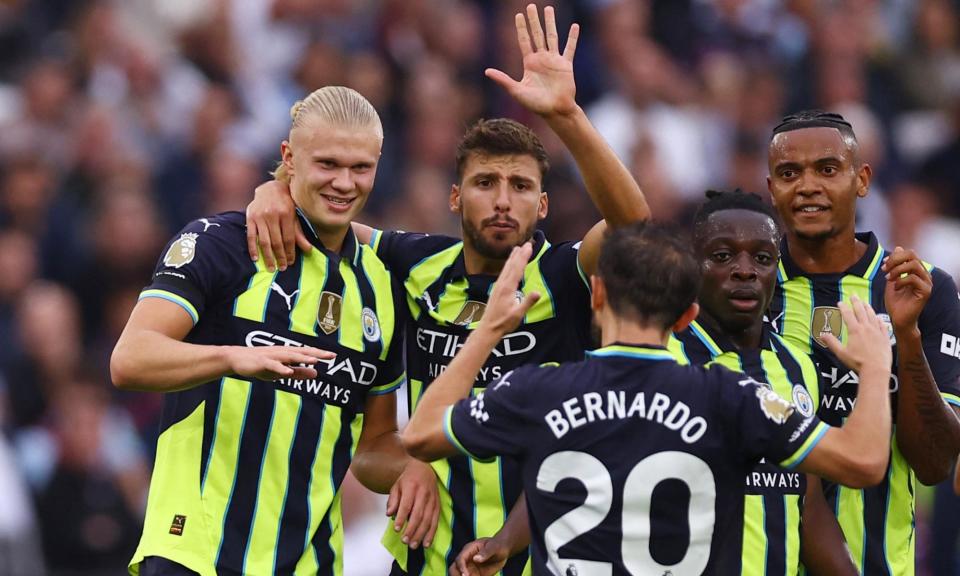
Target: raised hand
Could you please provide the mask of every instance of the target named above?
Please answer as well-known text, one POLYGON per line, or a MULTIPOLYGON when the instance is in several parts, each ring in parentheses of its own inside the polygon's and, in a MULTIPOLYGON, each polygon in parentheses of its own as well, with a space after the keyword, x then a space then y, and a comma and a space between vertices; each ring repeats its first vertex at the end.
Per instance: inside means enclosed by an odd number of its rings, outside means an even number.
POLYGON ((528 109, 542 116, 570 114, 578 108, 575 99, 576 88, 573 71, 573 61, 579 33, 579 24, 573 24, 569 31, 566 45, 561 55, 553 6, 547 6, 544 11, 545 34, 542 27, 536 5, 528 4, 525 17, 522 13, 516 14, 515 19, 519 47, 523 58, 523 75, 519 83, 500 70, 489 68, 485 70, 485 75, 503 87, 515 100, 528 109))
POLYGON ((846 346, 842 344, 833 334, 827 334, 822 337, 830 351, 845 365, 859 374, 865 365, 889 368, 892 362, 892 350, 886 325, 879 318, 871 307, 866 304, 854 294, 849 305, 843 302, 837 303, 848 335, 846 346))
POLYGON ((518 289, 525 267, 532 253, 532 245, 528 242, 514 248, 500 273, 491 291, 486 308, 478 329, 482 327, 502 336, 513 330, 519 325, 527 311, 540 299, 540 293, 533 292, 523 295, 518 289))
POLYGON ((919 317, 932 293, 932 278, 917 255, 913 250, 906 250, 898 246, 885 260, 882 267, 887 277, 885 292, 885 307, 896 330, 909 329, 916 327, 919 317))

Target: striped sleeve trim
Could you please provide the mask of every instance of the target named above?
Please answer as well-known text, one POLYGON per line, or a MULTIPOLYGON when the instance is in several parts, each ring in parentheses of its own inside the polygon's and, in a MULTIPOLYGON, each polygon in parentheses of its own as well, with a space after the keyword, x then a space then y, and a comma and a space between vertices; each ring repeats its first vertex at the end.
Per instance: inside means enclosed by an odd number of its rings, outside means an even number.
POLYGON ((805 459, 812 450, 820 441, 830 427, 830 426, 820 421, 813 431, 798 449, 789 457, 780 462, 779 466, 786 469, 793 469, 805 459))
POLYGON ((582 267, 580 259, 580 249, 582 241, 575 243, 576 253, 576 266, 578 274, 580 278, 584 284, 588 293, 592 294, 592 290, 590 281, 588 277, 582 267))
POLYGON ((482 462, 491 462, 495 461, 495 458, 481 458, 475 455, 465 448, 456 436, 453 430, 452 421, 452 417, 453 411, 456 405, 451 405, 446 410, 443 422, 443 428, 445 435, 449 442, 465 455, 472 459, 482 462))
POLYGON ((956 407, 960 407, 960 396, 950 393, 941 393, 942 398, 949 404, 956 407))
POLYGON ((391 393, 400 388, 405 381, 406 380, 405 373, 401 373, 399 377, 392 382, 382 385, 373 387, 367 392, 371 395, 381 395, 391 393))
POLYGON ((378 253, 379 244, 382 237, 382 231, 378 229, 374 228, 372 230, 370 242, 369 244, 375 253, 378 253))
POLYGON ((174 293, 163 290, 152 289, 142 291, 137 301, 147 298, 160 298, 174 303, 182 307, 190 316, 195 326, 199 320, 199 314, 194 306, 186 299, 174 293))

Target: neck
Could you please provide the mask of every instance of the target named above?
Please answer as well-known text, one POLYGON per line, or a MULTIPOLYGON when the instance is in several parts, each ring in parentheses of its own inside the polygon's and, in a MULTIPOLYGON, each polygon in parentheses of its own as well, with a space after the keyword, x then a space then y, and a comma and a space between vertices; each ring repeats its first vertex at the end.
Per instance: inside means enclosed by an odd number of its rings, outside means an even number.
POLYGON ((724 326, 705 310, 701 309, 697 321, 710 327, 732 341, 735 346, 740 350, 746 350, 760 348, 763 327, 762 322, 762 317, 758 318, 749 326, 742 328, 738 327, 730 328, 724 326))
POLYGON ((787 245, 793 262, 802 270, 807 273, 817 274, 824 273, 839 273, 843 272, 855 264, 863 255, 866 251, 868 245, 856 239, 853 229, 828 238, 822 238, 812 239, 799 237, 794 232, 787 232, 787 245))
POLYGON ((601 346, 608 346, 619 341, 635 345, 666 346, 669 338, 669 330, 641 325, 637 322, 617 317, 610 313, 602 315, 600 320, 601 338, 601 346))
POLYGON ((489 258, 479 253, 472 245, 467 238, 464 238, 463 254, 465 267, 468 275, 483 275, 498 276, 504 266, 506 259, 489 258))
MULTIPOLYGON (((328 228, 324 227, 319 223, 308 218, 315 234, 317 238, 328 251, 335 253, 339 253, 343 246, 347 232, 349 228, 349 223, 346 227, 336 228, 328 228)), ((309 231, 307 233, 309 238, 309 231)))

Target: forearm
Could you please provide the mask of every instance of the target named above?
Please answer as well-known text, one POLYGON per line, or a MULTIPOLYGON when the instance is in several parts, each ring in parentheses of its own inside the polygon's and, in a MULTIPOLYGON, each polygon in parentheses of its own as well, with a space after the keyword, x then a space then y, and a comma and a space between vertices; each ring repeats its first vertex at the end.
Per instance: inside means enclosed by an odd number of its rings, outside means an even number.
POLYGON ((577 106, 572 113, 545 117, 546 122, 565 144, 576 162, 588 192, 594 204, 609 226, 616 227, 649 218, 650 211, 643 194, 635 179, 589 120, 581 107, 577 106))
POLYGON ((517 501, 511 510, 503 526, 493 537, 502 546, 507 549, 510 558, 527 548, 530 544, 531 538, 525 494, 521 494, 517 501))
POLYGON ((942 398, 923 351, 919 330, 914 329, 897 334, 899 391, 897 405, 897 418, 896 437, 900 449, 922 483, 929 485, 938 483, 948 477, 960 448, 960 422, 953 410, 942 398))
POLYGON ((411 455, 423 460, 432 460, 449 455, 448 451, 441 449, 447 444, 443 429, 444 411, 458 401, 469 396, 475 382, 476 377, 489 355, 500 339, 499 335, 481 325, 468 338, 464 345, 444 371, 427 388, 403 433, 402 440, 411 455))
POLYGON ((114 384, 119 388, 127 390, 169 392, 187 389, 222 377, 231 373, 228 357, 230 347, 192 344, 183 342, 151 330, 142 329, 129 334, 125 332, 120 338, 111 358, 111 374, 114 384))
POLYGON ((392 431, 381 435, 368 443, 359 445, 351 463, 351 470, 358 481, 371 491, 383 494, 388 493, 407 465, 412 459, 403 448, 398 431, 392 431))
POLYGON ((801 524, 801 559, 808 573, 815 575, 855 576, 858 572, 845 543, 844 536, 835 517, 826 504, 820 484, 820 479, 813 475, 807 477, 808 487, 804 503, 801 524))

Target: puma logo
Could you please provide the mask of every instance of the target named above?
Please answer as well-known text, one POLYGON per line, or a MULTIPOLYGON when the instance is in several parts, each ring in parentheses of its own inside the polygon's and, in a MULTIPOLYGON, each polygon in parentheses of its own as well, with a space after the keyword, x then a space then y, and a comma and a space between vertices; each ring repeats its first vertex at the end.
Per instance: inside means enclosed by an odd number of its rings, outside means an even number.
POLYGON ((203 223, 204 227, 203 232, 205 232, 211 227, 220 227, 220 223, 212 223, 206 218, 202 218, 198 220, 203 223))
POLYGON ((271 290, 279 294, 283 297, 289 312, 292 308, 292 298, 298 294, 299 289, 295 291, 288 295, 284 291, 275 281, 271 286, 271 290))

